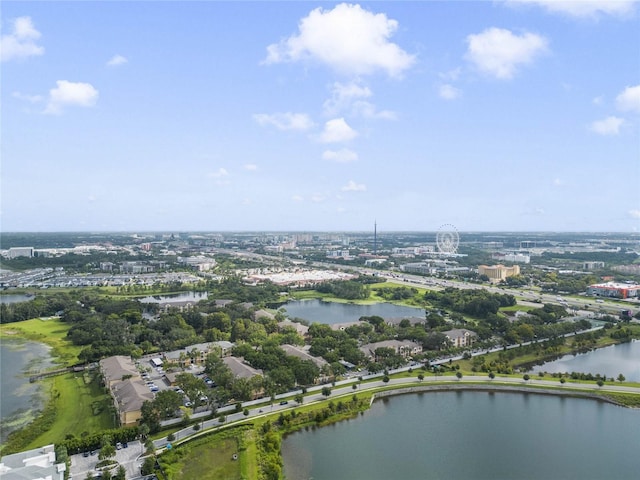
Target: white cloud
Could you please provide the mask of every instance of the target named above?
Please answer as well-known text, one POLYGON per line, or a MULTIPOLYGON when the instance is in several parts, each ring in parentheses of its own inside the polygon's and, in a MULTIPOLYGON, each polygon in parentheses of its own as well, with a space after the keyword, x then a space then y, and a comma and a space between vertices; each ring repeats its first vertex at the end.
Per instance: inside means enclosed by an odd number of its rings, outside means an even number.
POLYGON ((209 178, 212 178, 217 179, 225 177, 229 175, 228 171, 224 168, 220 167, 217 171, 213 172, 210 172, 208 175, 209 178))
POLYGON ((512 5, 519 5, 528 4, 541 7, 551 13, 558 13, 568 15, 574 17, 595 17, 601 14, 615 15, 620 16, 629 14, 634 11, 636 0, 576 0, 572 1, 552 0, 507 0, 506 3, 512 5))
POLYGON ((554 178, 552 183, 553 183, 554 186, 559 187, 564 186, 565 184, 565 182, 559 178, 554 178))
POLYGON ((331 150, 327 150, 323 152, 322 156, 323 160, 331 161, 338 163, 346 163, 353 162, 358 160, 358 154, 351 150, 345 148, 337 151, 331 150))
POLYGON ((640 209, 631 209, 633 210, 629 210, 628 214, 633 218, 638 219, 640 219, 640 209))
POLYGON ((602 96, 599 96, 592 99, 592 103, 595 105, 600 106, 603 104, 604 100, 602 96))
POLYGON ((331 98, 325 101, 323 105, 324 111, 326 115, 335 115, 350 108, 355 100, 364 98, 368 98, 372 96, 371 90, 367 86, 362 86, 356 82, 345 84, 339 82, 335 82, 332 87, 331 94, 331 98))
POLYGON ((533 33, 526 32, 521 35, 517 35, 508 30, 493 27, 485 30, 481 33, 467 36, 468 49, 465 57, 481 71, 501 79, 509 79, 513 77, 518 67, 532 63, 535 57, 547 50, 547 40, 543 37, 533 33))
POLYGON ((603 135, 618 135, 620 128, 624 123, 624 119, 614 116, 610 116, 602 120, 594 121, 590 126, 590 130, 598 134, 603 135))
POLYGON ((359 184, 352 180, 350 180, 347 184, 340 189, 343 191, 366 191, 366 186, 363 184, 359 184))
POLYGON ((350 127, 342 117, 327 121, 325 124, 324 130, 320 136, 320 141, 324 143, 334 143, 348 141, 356 137, 358 133, 350 127))
POLYGON ((61 114, 65 107, 72 106, 90 107, 95 105, 99 95, 98 91, 90 83, 76 82, 71 82, 64 80, 58 80, 56 83, 58 86, 50 90, 48 103, 44 113, 53 114, 61 114))
POLYGON ((626 87, 616 98, 616 105, 619 110, 624 111, 631 111, 640 113, 640 85, 636 85, 638 86, 626 87))
POLYGON ((37 44, 37 40, 41 37, 41 33, 35 28, 30 17, 25 16, 14 19, 12 23, 12 28, 10 33, 2 36, 0 39, 0 61, 6 61, 40 55, 44 54, 44 48, 37 44))
POLYGON ((44 100, 44 97, 40 95, 33 95, 25 94, 16 91, 12 93, 12 96, 20 100, 26 101, 30 103, 38 103, 44 100))
POLYGON ((330 10, 325 10, 321 7, 316 8, 299 22, 298 33, 293 35, 277 44, 272 44, 267 47, 267 57, 264 62, 268 64, 306 60, 318 61, 341 73, 352 75, 362 75, 371 74, 379 70, 386 72, 389 76, 398 77, 415 63, 415 58, 389 40, 398 28, 398 21, 387 18, 385 13, 375 14, 357 5, 343 3, 330 10))
POLYGON ((248 171, 254 171, 258 170, 258 166, 254 164, 245 164, 243 168, 248 171))
POLYGON ((128 59, 122 55, 116 54, 107 62, 107 66, 113 67, 115 66, 119 66, 128 63, 128 59))
POLYGON ((319 203, 324 201, 326 197, 324 195, 320 194, 314 194, 313 196, 312 194, 311 200, 316 203, 319 203))
POLYGON ((444 84, 439 87, 439 96, 446 100, 454 100, 460 97, 462 93, 461 90, 449 84, 444 84))
POLYGON ((447 81, 456 81, 459 77, 462 71, 463 70, 459 67, 456 68, 446 72, 439 73, 439 76, 442 80, 447 81))
POLYGON ((293 201, 297 202, 301 202, 305 199, 302 196, 298 195, 294 195, 291 197, 293 201))
POLYGON ((314 125, 312 121, 307 114, 286 112, 285 113, 265 114, 254 114, 253 117, 260 125, 272 125, 281 130, 293 130, 302 131, 307 130, 314 125))

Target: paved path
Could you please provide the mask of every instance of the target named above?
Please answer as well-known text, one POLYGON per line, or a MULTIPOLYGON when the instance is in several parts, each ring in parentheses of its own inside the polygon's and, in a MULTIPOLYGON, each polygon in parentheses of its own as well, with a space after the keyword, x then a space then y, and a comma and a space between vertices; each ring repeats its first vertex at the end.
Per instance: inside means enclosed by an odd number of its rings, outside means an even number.
MULTIPOLYGON (((367 391, 386 386, 394 386, 400 388, 404 386, 417 386, 426 387, 431 384, 447 382, 451 385, 462 386, 482 382, 482 386, 487 388, 505 386, 516 388, 537 387, 552 387, 557 391, 587 390, 595 394, 607 392, 623 392, 640 394, 640 387, 635 387, 618 384, 606 383, 600 388, 594 383, 578 383, 568 382, 562 385, 558 379, 554 381, 534 378, 526 381, 522 378, 496 376, 492 381, 484 374, 464 376, 460 379, 450 376, 425 376, 424 381, 418 382, 417 376, 422 370, 413 368, 414 378, 392 378, 387 383, 383 382, 380 375, 377 380, 361 383, 356 379, 352 379, 338 382, 336 386, 331 388, 331 394, 328 399, 338 398, 352 395, 357 392, 367 391)), ((292 409, 300 405, 296 402, 290 399, 286 405, 280 405, 278 398, 272 405, 249 408, 249 403, 255 404, 259 401, 246 403, 244 407, 249 409, 249 415, 245 416, 242 412, 238 413, 226 413, 226 422, 221 422, 217 419, 200 421, 200 430, 196 431, 191 426, 174 433, 175 441, 183 440, 200 432, 250 418, 254 418, 292 409)), ((304 406, 327 400, 321 393, 322 385, 308 390, 313 391, 304 396, 304 406)), ((154 442, 156 449, 163 449, 169 443, 165 437, 154 442)), ((290 393, 279 398, 292 398, 294 394, 290 393)), ((258 402, 265 403, 263 399, 258 402)))

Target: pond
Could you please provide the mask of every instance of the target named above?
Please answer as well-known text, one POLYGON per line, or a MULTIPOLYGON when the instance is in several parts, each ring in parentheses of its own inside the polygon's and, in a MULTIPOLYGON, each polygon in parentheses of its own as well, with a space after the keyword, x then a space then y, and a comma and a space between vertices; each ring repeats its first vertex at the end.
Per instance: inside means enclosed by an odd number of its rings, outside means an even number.
POLYGON ((640 382, 640 341, 634 341, 593 350, 585 353, 566 355, 556 360, 532 367, 531 371, 537 373, 541 371, 551 373, 569 373, 573 372, 598 374, 605 375, 609 378, 617 378, 619 374, 623 374, 627 381, 640 382))
POLYGON ((640 467, 640 457, 637 453, 640 424, 640 411, 586 399, 516 393, 459 392, 437 392, 403 395, 375 401, 370 410, 357 418, 309 431, 300 431, 286 437, 282 444, 285 477, 290 479, 339 480, 378 480, 419 478, 469 480, 487 479, 495 480, 506 479, 625 480, 637 477, 640 467))
POLYGON ((179 294, 171 295, 167 295, 149 296, 137 299, 140 303, 155 303, 164 304, 177 302, 196 301, 205 300, 209 297, 207 292, 185 292, 179 294))
POLYGON ((314 322, 329 324, 356 322, 363 316, 372 316, 376 315, 385 318, 419 317, 424 318, 425 314, 424 309, 397 305, 389 303, 380 303, 365 305, 332 302, 328 302, 316 299, 287 302, 284 306, 289 318, 299 318, 314 322))
POLYGON ((8 294, 6 295, 0 295, 0 304, 8 304, 25 302, 33 300, 35 297, 34 295, 20 294, 8 294))

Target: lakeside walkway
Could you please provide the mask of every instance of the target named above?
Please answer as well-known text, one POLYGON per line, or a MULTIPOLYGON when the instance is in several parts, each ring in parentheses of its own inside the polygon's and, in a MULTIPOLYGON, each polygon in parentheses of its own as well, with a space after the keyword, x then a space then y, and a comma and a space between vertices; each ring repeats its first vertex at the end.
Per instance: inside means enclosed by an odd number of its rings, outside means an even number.
POLYGON ((305 396, 303 405, 290 399, 298 392, 291 392, 278 396, 273 404, 265 406, 265 399, 244 403, 242 408, 249 408, 249 415, 245 416, 243 412, 236 412, 233 406, 224 407, 218 410, 218 414, 224 413, 227 417, 223 423, 216 419, 204 419, 210 416, 210 411, 192 415, 192 419, 201 418, 200 429, 196 432, 191 425, 174 433, 175 439, 171 442, 164 438, 153 441, 157 450, 164 450, 169 443, 181 442, 190 437, 197 436, 207 433, 212 429, 217 429, 254 418, 261 417, 296 408, 352 395, 358 393, 384 389, 375 396, 384 396, 433 390, 443 391, 454 390, 506 391, 557 395, 580 396, 603 400, 602 393, 630 393, 640 395, 640 387, 628 386, 621 384, 604 384, 601 388, 596 384, 569 381, 563 384, 558 381, 533 378, 526 381, 522 378, 496 376, 494 379, 489 379, 485 374, 471 375, 460 378, 449 376, 426 376, 421 382, 416 377, 422 370, 414 369, 415 377, 393 378, 386 382, 382 381, 382 374, 378 375, 380 379, 361 383, 357 378, 337 382, 335 387, 331 387, 331 395, 327 398, 320 392, 324 386, 312 387, 305 396), (281 399, 287 399, 288 404, 280 405, 281 399))

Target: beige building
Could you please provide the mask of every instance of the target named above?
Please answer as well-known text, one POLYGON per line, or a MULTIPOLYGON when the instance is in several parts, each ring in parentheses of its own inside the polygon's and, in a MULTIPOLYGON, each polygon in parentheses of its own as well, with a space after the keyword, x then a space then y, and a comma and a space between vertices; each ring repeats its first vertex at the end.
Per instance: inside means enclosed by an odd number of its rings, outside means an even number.
POLYGON ((142 404, 146 401, 151 401, 155 398, 153 394, 142 380, 139 372, 130 357, 124 356, 113 356, 104 359, 99 362, 100 368, 104 383, 111 393, 121 426, 128 426, 135 425, 141 416, 141 410, 142 404))
POLYGON ((478 275, 485 275, 489 278, 491 282, 496 283, 504 280, 508 277, 518 275, 520 274, 520 269, 519 265, 507 266, 500 264, 496 265, 489 266, 485 265, 480 265, 478 268, 478 275))
POLYGON ((442 332, 447 338, 451 343, 453 347, 462 347, 471 346, 477 336, 475 332, 465 329, 453 329, 448 331, 442 332))

